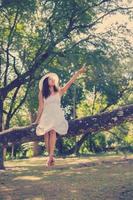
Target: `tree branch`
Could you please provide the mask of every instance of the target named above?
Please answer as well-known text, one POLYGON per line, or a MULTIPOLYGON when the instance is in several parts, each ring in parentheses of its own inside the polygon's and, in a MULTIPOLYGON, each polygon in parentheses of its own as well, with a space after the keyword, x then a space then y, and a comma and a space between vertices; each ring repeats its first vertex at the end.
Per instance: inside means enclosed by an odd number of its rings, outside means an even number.
POLYGON ((119 10, 126 10, 133 9, 133 7, 119 7, 115 8, 109 11, 101 16, 91 23, 86 25, 81 25, 73 27, 73 30, 81 28, 91 28, 96 24, 102 19, 112 13, 119 10))

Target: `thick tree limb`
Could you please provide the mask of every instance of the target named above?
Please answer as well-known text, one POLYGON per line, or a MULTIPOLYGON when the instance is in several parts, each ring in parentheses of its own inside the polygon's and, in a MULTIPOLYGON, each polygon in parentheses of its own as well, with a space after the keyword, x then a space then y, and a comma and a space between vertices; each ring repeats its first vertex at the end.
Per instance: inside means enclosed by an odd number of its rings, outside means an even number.
MULTIPOLYGON (((82 134, 89 133, 87 132, 93 133, 93 134, 102 130, 108 130, 115 126, 119 125, 124 122, 127 121, 133 121, 133 104, 130 105, 124 106, 123 106, 110 112, 104 112, 100 114, 97 114, 93 116, 89 116, 74 120, 70 120, 69 123, 69 127, 67 135, 65 135, 65 137, 69 137, 82 134)), ((35 140, 39 141, 43 141, 44 140, 44 136, 37 136, 35 132, 36 125, 35 124, 31 124, 33 125, 22 127, 16 127, 5 130, 0 133, 0 143, 6 144, 9 142, 26 142, 35 140)))

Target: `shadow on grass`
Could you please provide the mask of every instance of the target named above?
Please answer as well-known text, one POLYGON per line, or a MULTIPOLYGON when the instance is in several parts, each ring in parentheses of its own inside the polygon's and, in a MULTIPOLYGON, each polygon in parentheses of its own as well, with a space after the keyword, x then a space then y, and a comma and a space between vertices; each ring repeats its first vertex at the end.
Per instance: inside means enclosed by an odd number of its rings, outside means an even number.
POLYGON ((35 159, 23 160, 19 161, 7 162, 6 170, 0 173, 0 200, 32 200, 36 199, 43 200, 62 200, 67 199, 86 200, 89 196, 89 200, 117 199, 121 199, 126 196, 126 200, 127 200, 133 197, 133 193, 132 188, 133 184, 131 184, 130 178, 132 174, 130 170, 132 167, 133 162, 133 158, 129 159, 123 159, 119 158, 115 159, 95 158, 91 160, 87 159, 75 158, 62 159, 56 158, 56 165, 48 169, 45 165, 46 160, 42 158, 33 158, 35 159), (125 177, 122 176, 125 175, 125 177))

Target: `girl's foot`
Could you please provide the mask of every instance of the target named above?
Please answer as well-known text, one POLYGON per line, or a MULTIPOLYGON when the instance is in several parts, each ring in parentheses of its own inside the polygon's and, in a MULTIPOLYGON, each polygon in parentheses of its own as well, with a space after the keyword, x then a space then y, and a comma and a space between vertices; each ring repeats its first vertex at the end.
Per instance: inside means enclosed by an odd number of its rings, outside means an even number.
POLYGON ((50 162, 50 166, 53 166, 55 163, 55 158, 54 160, 53 156, 50 162))
POLYGON ((51 161, 47 160, 46 165, 46 167, 49 167, 50 166, 50 162, 51 161))
POLYGON ((55 161, 55 160, 52 155, 51 158, 50 156, 46 164, 47 167, 52 166, 54 165, 55 161))

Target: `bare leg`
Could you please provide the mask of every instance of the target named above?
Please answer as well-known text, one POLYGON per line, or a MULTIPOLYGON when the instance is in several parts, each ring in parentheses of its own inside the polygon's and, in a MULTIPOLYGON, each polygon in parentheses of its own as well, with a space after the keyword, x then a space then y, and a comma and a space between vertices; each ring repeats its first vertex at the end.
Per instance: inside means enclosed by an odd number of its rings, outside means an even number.
POLYGON ((49 155, 49 159, 47 161, 47 166, 49 166, 53 165, 55 160, 54 159, 54 152, 56 141, 56 134, 55 130, 50 130, 50 131, 44 134, 44 138, 46 149, 49 155))
POLYGON ((47 150, 48 154, 50 154, 50 148, 49 141, 50 137, 49 132, 48 132, 44 134, 44 138, 46 150, 47 150))
POLYGON ((56 143, 56 131, 55 130, 51 130, 50 133, 50 138, 49 143, 50 141, 49 145, 50 143, 50 155, 49 153, 50 157, 53 156, 54 156, 54 152, 56 143))
POLYGON ((54 130, 50 130, 52 131, 49 131, 49 158, 47 162, 47 166, 51 166, 54 165, 55 160, 54 159, 54 152, 56 141, 56 132, 54 130))

